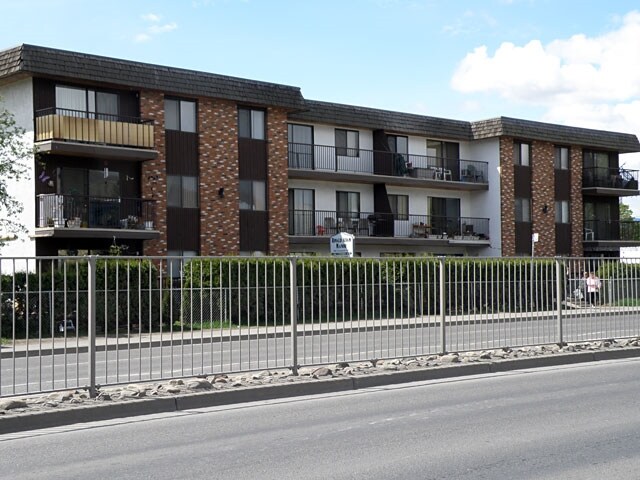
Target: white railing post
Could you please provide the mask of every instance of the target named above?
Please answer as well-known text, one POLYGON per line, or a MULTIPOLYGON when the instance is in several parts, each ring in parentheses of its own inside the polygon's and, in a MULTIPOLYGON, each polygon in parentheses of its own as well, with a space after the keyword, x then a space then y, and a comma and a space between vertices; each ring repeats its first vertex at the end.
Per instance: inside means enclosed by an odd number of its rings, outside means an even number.
POLYGON ((563 343, 563 331, 562 308, 563 282, 563 272, 562 268, 564 264, 560 259, 556 258, 556 289, 557 311, 557 323, 558 343, 561 344, 563 343))
POLYGON ((446 345, 446 322, 445 299, 445 257, 439 257, 439 283, 440 291, 439 289, 440 326, 441 348, 441 353, 445 354, 447 350, 446 345))
POLYGON ((88 261, 88 350, 88 379, 89 383, 88 388, 89 394, 92 399, 96 396, 96 272, 96 256, 89 256, 88 261))
POLYGON ((297 334, 297 316, 298 312, 297 297, 297 260, 294 256, 289 258, 290 276, 290 308, 291 340, 291 357, 292 363, 291 368, 293 376, 298 374, 298 357, 297 334))

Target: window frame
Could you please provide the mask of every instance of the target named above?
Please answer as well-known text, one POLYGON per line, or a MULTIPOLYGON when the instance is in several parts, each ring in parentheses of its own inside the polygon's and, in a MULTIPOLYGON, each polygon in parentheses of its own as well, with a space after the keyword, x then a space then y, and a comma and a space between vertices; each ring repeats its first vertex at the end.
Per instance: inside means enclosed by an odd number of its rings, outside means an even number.
POLYGON ((359 131, 356 130, 336 128, 334 131, 334 136, 336 152, 336 156, 351 157, 359 157, 359 131), (351 139, 355 134, 355 146, 350 146, 349 138, 351 133, 351 139), (339 144, 339 133, 341 141, 344 137, 344 145, 339 144))
POLYGON ((198 114, 197 101, 186 99, 167 96, 164 99, 164 107, 165 117, 164 121, 165 125, 165 130, 192 133, 197 133, 198 129, 197 114, 198 114), (183 104, 193 104, 193 130, 183 128, 184 119, 183 110, 183 104), (169 127, 167 120, 168 116, 166 111, 170 110, 167 107, 167 102, 175 102, 177 109, 177 116, 176 120, 177 124, 177 128, 169 127))
POLYGON ((191 175, 167 175, 167 207, 176 208, 195 209, 199 209, 199 177, 191 175), (185 187, 185 181, 194 179, 195 183, 195 205, 191 204, 187 201, 189 197, 185 195, 188 190, 185 187), (170 197, 171 192, 174 187, 178 193, 177 192, 177 197, 179 197, 179 203, 170 197), (177 180, 177 183, 170 188, 170 183, 177 180))
POLYGON ((570 169, 570 148, 566 146, 556 145, 554 149, 554 169, 558 170, 567 171, 570 169), (566 152, 566 164, 563 164, 562 152, 566 152))
POLYGON ((268 207, 267 198, 268 194, 267 187, 267 182, 264 180, 259 180, 241 179, 239 182, 239 210, 244 211, 267 211, 268 207), (256 191, 255 186, 259 184, 263 186, 263 198, 259 199, 264 203, 264 208, 257 208, 256 195, 260 193, 256 191), (248 187, 251 198, 250 202, 244 198, 244 190, 248 187), (251 208, 248 208, 243 205, 250 205, 251 208))
POLYGON ((361 210, 360 192, 348 191, 336 191, 336 216, 339 218, 359 218, 361 210), (349 209, 351 202, 350 198, 353 198, 357 206, 357 211, 349 209), (341 197, 346 198, 347 204, 346 209, 341 209, 340 207, 342 202, 340 200, 341 197))
POLYGON ((522 141, 514 141, 513 156, 514 165, 526 167, 530 167, 531 165, 532 148, 531 143, 522 141), (523 161, 523 147, 527 146, 526 150, 527 154, 526 156, 526 160, 523 161))
POLYGON ((514 202, 514 219, 515 223, 532 223, 531 198, 527 197, 515 197, 514 202), (520 211, 523 215, 517 215, 520 211), (526 212, 525 209, 525 201, 526 203, 526 212))
POLYGON ((567 224, 571 223, 571 217, 570 204, 569 200, 555 200, 555 224, 567 224))
POLYGON ((266 110, 248 107, 238 107, 238 137, 254 140, 266 141, 267 135, 267 114, 266 110), (249 112, 248 136, 244 134, 245 127, 241 126, 243 121, 241 112, 249 112), (255 126, 254 124, 258 115, 257 114, 261 115, 262 128, 261 131, 261 136, 256 136, 255 126))
POLYGON ((390 202, 392 212, 395 220, 402 221, 409 221, 409 195, 399 194, 388 194, 389 204, 390 202), (403 212, 399 212, 397 207, 401 204, 397 202, 402 199, 404 201, 400 203, 404 203, 405 211, 403 212))
POLYGON ((86 87, 66 84, 62 83, 56 83, 54 87, 54 99, 56 114, 58 110, 67 110, 73 112, 72 116, 82 118, 109 120, 119 119, 120 115, 120 96, 119 92, 99 89, 94 89, 86 87), (83 93, 83 109, 69 108, 58 104, 61 99, 57 90, 73 90, 83 93), (102 111, 98 111, 98 95, 115 96, 115 112, 102 111))

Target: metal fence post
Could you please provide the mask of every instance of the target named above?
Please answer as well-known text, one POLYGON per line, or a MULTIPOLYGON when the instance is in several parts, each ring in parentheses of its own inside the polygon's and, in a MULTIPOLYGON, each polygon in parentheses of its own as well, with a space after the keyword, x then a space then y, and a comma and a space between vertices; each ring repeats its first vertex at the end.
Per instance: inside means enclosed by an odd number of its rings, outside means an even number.
POLYGON ((89 256, 88 263, 88 375, 89 385, 88 387, 90 399, 96 397, 96 272, 96 256, 89 256))
POLYGON ((291 368, 293 376, 298 374, 298 362, 297 329, 297 316, 298 312, 297 291, 297 260, 294 256, 289 258, 290 270, 290 312, 291 334, 291 354, 292 364, 291 368))
POLYGON ((439 257, 439 275, 440 293, 439 297, 440 315, 440 325, 441 347, 441 353, 445 354, 447 350, 446 347, 446 325, 445 302, 445 257, 439 257))
POLYGON ((563 328, 562 311, 563 277, 563 273, 562 268, 564 264, 560 259, 556 259, 556 288, 557 310, 557 321, 558 343, 561 344, 563 343, 563 328))

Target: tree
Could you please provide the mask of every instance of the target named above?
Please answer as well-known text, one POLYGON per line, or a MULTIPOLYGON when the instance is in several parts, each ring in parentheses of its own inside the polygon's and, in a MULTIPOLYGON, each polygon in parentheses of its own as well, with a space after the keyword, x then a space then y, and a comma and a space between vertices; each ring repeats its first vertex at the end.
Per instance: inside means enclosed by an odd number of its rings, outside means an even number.
POLYGON ((620 202, 619 207, 619 217, 620 221, 632 221, 634 220, 634 216, 632 211, 629 205, 620 202))
POLYGON ((10 185, 14 182, 24 179, 28 174, 29 166, 35 152, 34 148, 24 141, 25 130, 17 125, 13 114, 2 106, 2 100, 0 97, 0 246, 4 245, 7 241, 16 238, 17 234, 25 232, 26 228, 20 221, 20 215, 24 206, 10 193, 10 185))

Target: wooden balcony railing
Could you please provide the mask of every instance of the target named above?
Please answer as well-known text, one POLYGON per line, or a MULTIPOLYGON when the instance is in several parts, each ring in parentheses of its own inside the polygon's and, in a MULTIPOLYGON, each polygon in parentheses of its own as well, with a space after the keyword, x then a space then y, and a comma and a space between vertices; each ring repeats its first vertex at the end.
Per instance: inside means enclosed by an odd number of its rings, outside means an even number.
POLYGON ((35 142, 52 140, 77 142, 93 144, 150 149, 154 148, 154 140, 153 121, 134 117, 128 117, 57 108, 50 108, 37 111, 35 115, 35 142))

